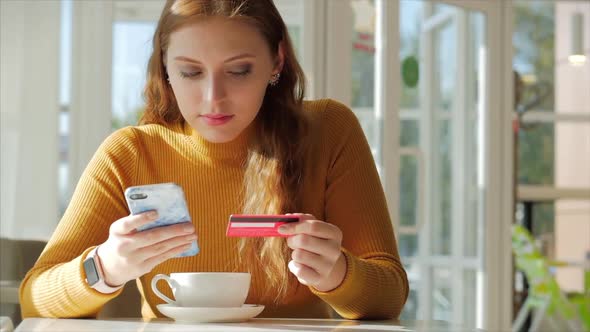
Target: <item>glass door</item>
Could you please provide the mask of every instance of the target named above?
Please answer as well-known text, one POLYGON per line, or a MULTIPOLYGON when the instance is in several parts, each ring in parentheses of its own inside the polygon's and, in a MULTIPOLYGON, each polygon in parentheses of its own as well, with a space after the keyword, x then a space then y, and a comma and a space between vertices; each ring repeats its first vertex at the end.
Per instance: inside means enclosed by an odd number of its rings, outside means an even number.
POLYGON ((365 131, 381 176, 395 226, 400 254, 409 276, 411 292, 402 319, 430 319, 445 320, 471 327, 495 328, 508 326, 502 315, 507 298, 497 294, 510 294, 510 284, 498 276, 504 277, 503 264, 510 261, 509 243, 497 249, 498 244, 507 242, 505 227, 511 223, 510 183, 505 184, 501 179, 512 178, 499 167, 509 161, 510 150, 503 150, 503 145, 509 143, 509 133, 501 97, 503 87, 501 3, 475 0, 422 1, 349 0, 345 1, 328 1, 326 35, 333 36, 327 45, 326 95, 350 105, 365 131))
POLYGON ((495 233, 485 233, 490 229, 496 230, 512 220, 492 221, 489 213, 495 209, 498 190, 489 186, 490 180, 498 176, 491 172, 491 142, 497 139, 502 132, 491 130, 494 108, 489 102, 498 91, 492 89, 500 80, 500 68, 496 67, 496 73, 490 74, 495 61, 502 53, 491 49, 491 36, 497 36, 502 29, 497 22, 500 5, 473 1, 420 1, 400 0, 400 47, 399 54, 401 66, 400 127, 400 175, 398 240, 401 255, 409 275, 411 294, 401 318, 446 320, 466 326, 479 328, 492 326, 486 309, 497 305, 497 298, 490 296, 490 257, 499 258, 506 250, 490 251, 489 246, 495 233))

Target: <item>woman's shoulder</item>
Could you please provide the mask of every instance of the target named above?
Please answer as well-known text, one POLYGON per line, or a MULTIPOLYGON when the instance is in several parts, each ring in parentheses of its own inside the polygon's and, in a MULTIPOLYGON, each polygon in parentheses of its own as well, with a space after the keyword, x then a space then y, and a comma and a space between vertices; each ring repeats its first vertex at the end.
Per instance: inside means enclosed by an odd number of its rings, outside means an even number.
POLYGON ((126 146, 133 146, 137 144, 137 137, 133 126, 129 126, 121 128, 114 131, 102 142, 101 147, 104 150, 111 150, 126 146))
POLYGON ((127 126, 116 130, 107 137, 102 144, 103 148, 108 150, 119 149, 135 149, 140 145, 150 144, 150 142, 157 142, 166 141, 168 137, 178 134, 178 130, 175 125, 147 124, 145 125, 131 126, 127 126))
POLYGON ((351 109, 342 103, 332 99, 321 99, 315 100, 304 101, 303 108, 308 114, 313 126, 320 127, 330 133, 338 134, 342 135, 344 132, 348 132, 356 127, 360 127, 358 119, 351 109))
POLYGON ((168 140, 170 136, 175 136, 181 134, 183 130, 181 124, 142 124, 144 125, 129 126, 119 129, 112 134, 119 136, 137 140, 143 142, 151 140, 168 140))
POLYGON ((151 124, 146 124, 135 126, 127 127, 136 133, 135 135, 144 137, 163 137, 180 133, 182 130, 182 124, 159 124, 153 123, 151 124))

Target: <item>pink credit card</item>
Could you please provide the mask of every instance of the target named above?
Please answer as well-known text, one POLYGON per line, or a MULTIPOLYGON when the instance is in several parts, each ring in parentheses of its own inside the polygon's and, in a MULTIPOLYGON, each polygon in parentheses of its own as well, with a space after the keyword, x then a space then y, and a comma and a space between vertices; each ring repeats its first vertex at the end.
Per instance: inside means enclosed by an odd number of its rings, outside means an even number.
POLYGON ((281 225, 292 222, 299 222, 299 217, 292 215, 230 215, 229 223, 226 232, 226 236, 231 237, 286 237, 289 235, 283 235, 278 233, 278 229, 281 225))

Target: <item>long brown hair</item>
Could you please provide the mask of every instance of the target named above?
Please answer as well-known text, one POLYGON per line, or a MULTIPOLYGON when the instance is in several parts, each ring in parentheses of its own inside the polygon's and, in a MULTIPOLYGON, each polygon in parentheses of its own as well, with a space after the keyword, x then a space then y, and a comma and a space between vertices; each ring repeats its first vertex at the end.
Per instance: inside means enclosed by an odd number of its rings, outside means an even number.
MULTIPOLYGON (((166 81, 167 77, 164 61, 171 33, 186 24, 205 16, 220 16, 242 19, 253 24, 264 37, 273 55, 277 57, 278 47, 282 44, 284 55, 284 63, 278 85, 268 87, 260 110, 255 120, 256 129, 252 138, 245 167, 243 213, 277 214, 301 211, 302 183, 304 173, 309 129, 302 105, 305 88, 305 80, 303 71, 297 61, 285 24, 272 0, 167 0, 153 38, 153 52, 148 63, 147 83, 145 89, 146 109, 139 124, 157 123, 162 124, 182 123, 184 120, 181 115, 171 87, 166 81)), ((263 271, 271 290, 275 289, 274 300, 279 301, 287 292, 291 277, 287 267, 291 254, 283 239, 273 238, 261 239, 242 239, 239 248, 241 262, 250 270, 257 268, 263 271)))

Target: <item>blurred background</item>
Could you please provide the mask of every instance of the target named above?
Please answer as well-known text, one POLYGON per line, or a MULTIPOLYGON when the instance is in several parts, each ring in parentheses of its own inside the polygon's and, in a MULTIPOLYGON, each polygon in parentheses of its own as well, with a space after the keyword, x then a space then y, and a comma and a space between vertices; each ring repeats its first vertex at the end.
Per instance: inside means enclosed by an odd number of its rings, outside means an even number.
MULTIPOLYGON (((590 63, 590 1, 502 0, 274 0, 287 25, 308 80, 307 99, 330 97, 349 105, 357 115, 369 141, 384 184, 402 258, 411 282, 411 292, 401 319, 434 319, 493 330, 508 330, 530 295, 530 275, 515 264, 512 224, 522 225, 532 236, 540 258, 547 262, 548 276, 556 281, 560 294, 584 294, 589 299, 590 231, 590 63)), ((0 315, 18 321, 17 285, 57 226, 82 171, 102 140, 116 129, 136 123, 143 109, 142 93, 151 41, 164 0, 1 0, 1 91, 1 200, 2 274, 0 315)), ((537 307, 517 329, 529 329, 539 318, 543 327, 550 314, 537 307)), ((582 317, 560 317, 567 323, 582 317)))

